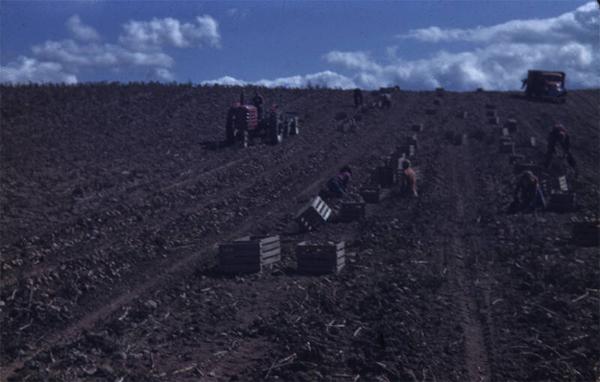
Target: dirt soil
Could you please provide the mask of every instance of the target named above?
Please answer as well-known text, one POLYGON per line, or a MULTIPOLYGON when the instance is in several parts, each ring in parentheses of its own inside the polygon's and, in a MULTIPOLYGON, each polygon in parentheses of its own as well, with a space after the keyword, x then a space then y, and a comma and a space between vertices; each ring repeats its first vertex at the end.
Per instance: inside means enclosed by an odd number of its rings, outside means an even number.
MULTIPOLYGON (((335 116, 355 114, 350 91, 315 89, 260 89, 265 99, 301 116, 301 133, 277 146, 256 143, 248 148, 221 146, 227 108, 239 95, 240 88, 134 84, 101 85, 1 87, 0 280, 1 381, 596 381, 600 374, 600 267, 598 247, 583 247, 571 238, 574 222, 597 220, 600 209, 600 90, 571 91, 565 104, 532 101, 510 92, 394 92, 391 109, 362 109, 357 129, 341 129, 335 116), (392 189, 380 203, 367 205, 366 218, 351 223, 331 222, 310 233, 299 233, 293 216, 346 163, 354 169, 349 199, 360 200, 358 189, 372 182, 375 168, 413 133, 418 143, 412 162, 417 171, 419 198, 402 197, 392 189), (506 213, 517 180, 508 154, 499 153, 501 131, 509 117, 516 120, 516 152, 536 164, 543 161, 549 125, 560 121, 568 128, 579 169, 578 176, 557 156, 549 168, 537 172, 550 186, 563 174, 576 198, 576 208, 567 212, 506 213), (249 234, 280 234, 283 260, 258 274, 226 276, 217 269, 218 244, 249 234), (301 241, 346 241, 346 265, 339 273, 319 276, 301 274, 296 271, 295 245, 301 241), (414 123, 424 124, 421 132, 411 130, 414 123), (489 119, 494 110, 500 121, 489 119)), ((326 200, 336 210, 341 200, 326 200)))

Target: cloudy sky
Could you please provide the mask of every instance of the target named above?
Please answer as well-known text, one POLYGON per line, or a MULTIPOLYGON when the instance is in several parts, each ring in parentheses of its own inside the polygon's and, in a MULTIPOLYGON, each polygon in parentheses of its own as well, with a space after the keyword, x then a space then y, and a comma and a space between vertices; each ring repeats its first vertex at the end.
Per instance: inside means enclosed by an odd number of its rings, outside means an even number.
POLYGON ((0 82, 18 82, 167 81, 301 87, 309 85, 349 88, 360 87, 369 89, 396 84, 405 89, 429 89, 440 86, 455 90, 471 90, 477 87, 502 90, 517 89, 527 70, 533 68, 566 71, 568 88, 600 87, 600 13, 597 3, 573 0, 474 1, 316 2, 273 1, 269 2, 137 1, 84 0, 78 1, 0 1, 0 82))

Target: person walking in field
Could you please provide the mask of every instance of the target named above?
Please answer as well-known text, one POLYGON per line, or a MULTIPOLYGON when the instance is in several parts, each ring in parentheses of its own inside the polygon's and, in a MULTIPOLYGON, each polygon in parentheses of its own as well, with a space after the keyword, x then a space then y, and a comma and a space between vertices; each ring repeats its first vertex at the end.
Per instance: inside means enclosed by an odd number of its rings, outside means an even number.
POLYGON ((556 152, 557 146, 560 146, 564 157, 566 157, 568 165, 574 170, 576 175, 578 174, 578 168, 570 149, 570 137, 565 128, 562 124, 558 123, 554 125, 554 126, 548 136, 547 149, 544 166, 548 168, 556 152))
POLYGON ((358 108, 362 106, 363 104, 363 96, 362 92, 359 88, 355 88, 357 89, 354 89, 353 94, 355 108, 358 108))

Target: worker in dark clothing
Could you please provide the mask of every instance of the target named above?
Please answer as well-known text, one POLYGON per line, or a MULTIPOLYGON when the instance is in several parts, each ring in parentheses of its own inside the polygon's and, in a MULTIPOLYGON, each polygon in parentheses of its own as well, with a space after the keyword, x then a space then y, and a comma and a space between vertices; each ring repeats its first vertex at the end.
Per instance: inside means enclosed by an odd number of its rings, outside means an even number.
POLYGON ((354 104, 356 108, 361 107, 363 104, 363 96, 362 92, 359 88, 355 88, 353 94, 354 100, 354 104))
POLYGON ((400 191, 402 195, 408 195, 414 197, 418 196, 417 190, 416 179, 416 174, 411 166, 411 162, 407 159, 402 160, 402 171, 400 174, 400 191))
POLYGON ((258 119, 261 120, 263 115, 263 106, 264 100, 262 96, 255 90, 254 96, 252 100, 253 105, 257 108, 258 119))
POLYGON ((241 89, 240 94, 240 105, 244 105, 245 103, 245 96, 244 91, 245 90, 241 89))
POLYGON ((546 203, 539 180, 531 171, 525 171, 519 176, 514 193, 514 200, 510 208, 513 212, 522 211, 531 211, 542 208, 545 208, 546 203))
POLYGON ((566 157, 568 164, 574 169, 576 176, 578 173, 577 165, 570 151, 570 138, 566 130, 562 124, 558 123, 552 129, 548 136, 548 143, 546 155, 545 160, 545 167, 548 168, 556 152, 556 146, 558 145, 561 147, 564 157, 566 157))
POLYGON ((335 177, 331 178, 327 183, 327 189, 333 196, 338 197, 343 197, 346 195, 348 186, 352 176, 352 172, 349 166, 344 166, 335 177))

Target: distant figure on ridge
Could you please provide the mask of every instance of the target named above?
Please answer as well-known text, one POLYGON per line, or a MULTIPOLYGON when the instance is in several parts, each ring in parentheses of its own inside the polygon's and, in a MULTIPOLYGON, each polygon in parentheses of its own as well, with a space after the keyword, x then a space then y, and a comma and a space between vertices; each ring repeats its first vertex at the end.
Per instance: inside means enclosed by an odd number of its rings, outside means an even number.
POLYGON ((358 108, 362 106, 363 104, 363 96, 362 92, 359 88, 355 88, 357 89, 354 89, 353 94, 355 108, 358 108))
POLYGON ((577 165, 571 153, 570 148, 570 138, 566 130, 562 124, 558 123, 554 125, 554 126, 548 136, 547 149, 544 166, 548 169, 556 151, 556 146, 558 145, 561 147, 564 157, 566 157, 568 164, 574 169, 576 176, 578 173, 577 165))
POLYGON ((264 98, 259 94, 257 90, 255 90, 254 96, 252 100, 253 105, 257 108, 258 120, 261 120, 263 115, 263 108, 264 98))

